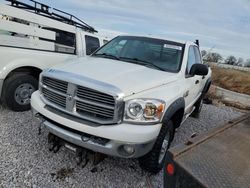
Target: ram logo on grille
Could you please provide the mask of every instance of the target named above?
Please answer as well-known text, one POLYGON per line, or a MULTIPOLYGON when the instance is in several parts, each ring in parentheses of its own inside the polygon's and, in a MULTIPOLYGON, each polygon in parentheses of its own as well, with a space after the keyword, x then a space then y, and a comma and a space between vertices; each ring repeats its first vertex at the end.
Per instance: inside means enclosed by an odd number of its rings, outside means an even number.
POLYGON ((73 97, 71 94, 67 94, 67 100, 70 101, 74 98, 73 97))

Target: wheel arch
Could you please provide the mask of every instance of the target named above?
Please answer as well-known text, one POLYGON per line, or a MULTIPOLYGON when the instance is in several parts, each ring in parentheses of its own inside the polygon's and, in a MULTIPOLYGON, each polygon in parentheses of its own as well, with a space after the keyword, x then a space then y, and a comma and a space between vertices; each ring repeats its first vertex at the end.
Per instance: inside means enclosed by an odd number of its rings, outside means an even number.
POLYGON ((210 77, 206 82, 204 87, 202 91, 202 95, 204 96, 208 91, 211 85, 212 81, 212 80, 210 77))
POLYGON ((174 124, 174 128, 178 128, 180 125, 182 121, 184 113, 185 105, 185 101, 183 97, 180 97, 171 104, 166 111, 163 117, 162 122, 164 124, 165 124, 170 120, 172 120, 174 124))
POLYGON ((31 75, 37 79, 39 79, 39 75, 42 71, 42 69, 34 66, 20 66, 22 67, 18 67, 10 71, 7 75, 4 80, 5 80, 12 76, 16 74, 22 74, 22 73, 31 75))
POLYGON ((14 69, 10 70, 3 80, 2 87, 0 90, 0 100, 2 99, 3 93, 3 88, 4 90, 6 80, 12 76, 16 74, 26 74, 31 75, 38 80, 39 78, 39 76, 42 71, 42 69, 38 67, 34 66, 20 66, 22 67, 18 67, 14 69))

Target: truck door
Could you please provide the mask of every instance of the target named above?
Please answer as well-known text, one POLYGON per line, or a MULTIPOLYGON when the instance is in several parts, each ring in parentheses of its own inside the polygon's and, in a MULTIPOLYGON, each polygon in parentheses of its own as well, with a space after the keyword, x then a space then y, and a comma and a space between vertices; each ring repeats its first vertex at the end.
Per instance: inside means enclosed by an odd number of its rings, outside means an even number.
POLYGON ((197 56, 195 50, 196 47, 194 46, 190 46, 189 49, 188 54, 188 58, 186 68, 185 83, 185 87, 186 89, 184 95, 186 106, 186 111, 192 110, 192 108, 191 108, 195 102, 199 97, 201 88, 200 89, 201 76, 196 76, 198 75, 192 76, 189 74, 190 70, 193 64, 201 62, 199 60, 196 56, 197 56))
MULTIPOLYGON (((207 76, 196 76, 199 81, 199 92, 201 93, 205 85, 205 79, 206 81, 205 77, 207 76)), ((200 51, 197 46, 194 46, 195 55, 196 61, 196 63, 198 63, 202 64, 202 60, 200 51)))

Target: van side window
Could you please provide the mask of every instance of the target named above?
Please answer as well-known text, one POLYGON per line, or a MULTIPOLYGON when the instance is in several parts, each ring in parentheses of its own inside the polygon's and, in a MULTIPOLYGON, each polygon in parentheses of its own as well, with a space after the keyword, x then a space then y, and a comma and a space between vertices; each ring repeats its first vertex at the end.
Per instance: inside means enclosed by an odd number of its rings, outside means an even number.
POLYGON ((63 31, 57 31, 56 34, 56 43, 63 45, 74 47, 75 43, 75 34, 63 31))
POLYGON ((76 39, 75 34, 63 31, 59 31, 59 30, 56 32, 55 51, 60 52, 66 53, 75 54, 75 47, 76 39))
MULTIPOLYGON (((45 29, 56 32, 55 47, 55 51, 58 52, 64 53, 75 54, 76 52, 76 35, 73 33, 68 32, 52 28, 48 28, 44 27, 43 29, 45 29)), ((39 40, 45 40, 43 39, 39 38, 41 39, 39 40)))
POLYGON ((196 63, 196 57, 194 49, 194 47, 192 46, 189 47, 188 56, 188 60, 187 64, 186 73, 189 74, 190 70, 192 66, 192 65, 196 63))
POLYGON ((100 47, 100 43, 98 38, 86 35, 85 34, 86 49, 86 54, 89 55, 93 53, 94 51, 100 47))

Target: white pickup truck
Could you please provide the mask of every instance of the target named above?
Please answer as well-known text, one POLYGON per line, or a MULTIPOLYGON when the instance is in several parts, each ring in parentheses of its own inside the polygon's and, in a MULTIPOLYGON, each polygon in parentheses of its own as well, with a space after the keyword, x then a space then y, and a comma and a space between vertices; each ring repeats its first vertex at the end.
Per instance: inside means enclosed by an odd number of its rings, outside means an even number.
POLYGON ((191 114, 195 115, 199 114, 202 104, 202 98, 209 88, 211 83, 211 70, 202 63, 199 47, 195 42, 179 42, 156 38, 133 36, 118 36, 99 49, 89 57, 81 58, 62 65, 56 66, 40 73, 39 91, 34 92, 31 98, 31 105, 35 116, 43 119, 43 124, 51 134, 72 144, 97 152, 125 158, 139 158, 141 167, 153 173, 157 173, 162 167, 166 152, 174 137, 175 131, 186 119, 191 114))
POLYGON ((7 0, 12 3, 9 5, 0 5, 0 55, 1 59, 0 68, 0 100, 9 108, 16 111, 22 111, 30 109, 30 97, 33 91, 37 90, 38 86, 38 80, 40 72, 44 69, 71 59, 74 59, 88 55, 104 44, 108 40, 97 35, 95 29, 80 20, 74 16, 56 9, 52 9, 46 5, 33 1, 35 3, 31 5, 15 0, 7 0))

